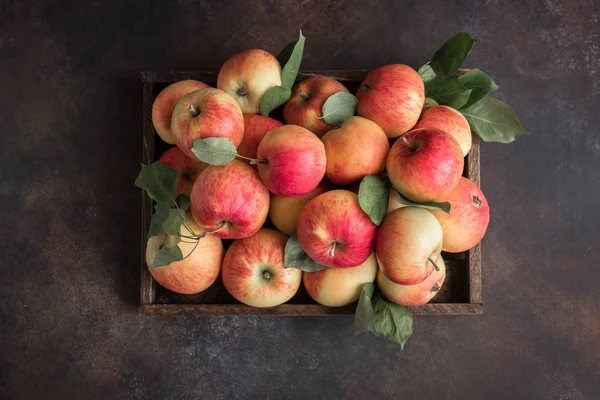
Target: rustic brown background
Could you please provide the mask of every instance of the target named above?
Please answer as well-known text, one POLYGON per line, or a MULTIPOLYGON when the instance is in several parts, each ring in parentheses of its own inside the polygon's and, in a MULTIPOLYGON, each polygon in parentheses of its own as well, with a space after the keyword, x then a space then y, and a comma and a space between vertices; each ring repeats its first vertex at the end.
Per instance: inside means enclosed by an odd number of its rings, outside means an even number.
POLYGON ((600 191, 600 8, 594 0, 490 1, 198 1, 41 2, 43 1, 0 1, 0 253, 0 399, 129 399, 336 398, 600 399, 599 195, 600 191), (484 245, 484 315, 480 317, 420 317, 415 320, 416 331, 403 352, 382 339, 366 335, 353 338, 351 317, 307 318, 167 318, 138 316, 140 191, 132 185, 141 159, 141 101, 140 70, 216 69, 231 53, 259 46, 275 53, 296 35, 300 27, 307 37, 303 68, 371 68, 394 61, 420 66, 447 37, 464 29, 480 40, 468 64, 489 72, 501 86, 497 96, 514 106, 531 135, 509 146, 486 144, 482 145, 482 183, 494 213, 484 245))

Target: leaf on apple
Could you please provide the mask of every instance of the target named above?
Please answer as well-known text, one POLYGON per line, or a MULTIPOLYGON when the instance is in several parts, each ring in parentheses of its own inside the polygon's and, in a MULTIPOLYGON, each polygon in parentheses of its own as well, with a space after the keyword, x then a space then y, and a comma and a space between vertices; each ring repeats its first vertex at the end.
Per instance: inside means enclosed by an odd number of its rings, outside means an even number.
POLYGON ((302 31, 300 31, 298 40, 294 46, 292 51, 287 62, 283 65, 281 77, 282 82, 282 86, 291 89, 295 82, 301 64, 303 53, 305 38, 302 33, 302 31))
POLYGON ((361 209, 365 212, 376 225, 380 225, 387 211, 389 199, 390 187, 390 182, 387 177, 379 175, 367 175, 362 180, 359 187, 358 198, 361 209))
POLYGON ((450 213, 451 208, 451 204, 448 202, 415 202, 408 199, 404 197, 398 192, 397 199, 399 203, 408 206, 412 206, 419 207, 427 209, 436 210, 442 211, 446 213, 450 213))
POLYGON ((374 290, 374 286, 373 283, 365 283, 362 287, 360 297, 357 306, 354 321, 354 335, 368 331, 376 334, 374 322, 374 312, 372 302, 372 298, 374 290))
POLYGON ((501 101, 489 96, 487 96, 471 106, 460 110, 469 123, 471 130, 486 142, 510 143, 522 136, 529 134, 522 126, 516 114, 512 108, 501 101))
POLYGON ((430 63, 427 63, 422 66, 417 71, 424 83, 430 81, 436 77, 436 74, 429 64, 430 63))
POLYGON ((376 333, 383 336, 387 339, 391 341, 399 344, 402 349, 409 338, 412 334, 413 330, 413 317, 409 310, 405 307, 392 302, 378 295, 372 301, 374 313, 374 329, 376 333))
POLYGON ((190 198, 188 195, 184 194, 180 194, 176 199, 176 203, 180 210, 185 211, 189 208, 190 202, 190 198))
POLYGON ((425 96, 434 100, 439 104, 448 106, 457 109, 459 109, 468 102, 472 90, 467 88, 455 77, 439 77, 425 83, 425 96))
POLYGON ((271 112, 285 103, 291 96, 291 89, 287 87, 281 86, 275 86, 268 91, 262 98, 259 107, 261 115, 267 117, 271 112))
POLYGON ((461 75, 457 78, 467 89, 471 89, 472 91, 466 104, 461 107, 465 108, 474 104, 499 88, 498 86, 489 75, 479 70, 471 70, 461 75))
POLYGON ((358 103, 358 99, 350 93, 344 92, 338 92, 329 96, 323 105, 322 110, 322 117, 327 124, 334 126, 340 125, 345 121, 354 115, 358 103))
POLYGON ((180 261, 184 258, 181 250, 178 246, 170 247, 165 246, 160 249, 157 253, 152 263, 149 267, 149 269, 153 269, 162 266, 167 265, 173 262, 180 261))
POLYGON ((169 215, 171 209, 168 203, 158 203, 154 205, 155 211, 151 218, 151 222, 149 230, 147 237, 148 238, 155 236, 161 233, 163 229, 162 227, 164 222, 166 221, 169 215))
POLYGON ((212 137, 210 138, 198 139, 194 141, 191 150, 200 160, 208 164, 220 166, 228 164, 235 159, 238 155, 236 147, 230 139, 222 137, 212 137))
POLYGON ((149 165, 142 165, 142 168, 135 182, 136 186, 145 190, 150 198, 159 203, 167 203, 175 199, 177 190, 177 180, 180 173, 175 169, 167 166, 159 161, 157 161, 149 165))
POLYGON ((162 226, 163 231, 170 235, 180 235, 180 230, 181 226, 184 221, 185 217, 185 212, 177 208, 172 208, 174 209, 170 209, 168 217, 163 223, 162 226))
POLYGON ((435 53, 429 64, 438 77, 444 77, 449 76, 456 72, 468 57, 475 41, 467 32, 459 32, 444 43, 435 53))
POLYGON ((429 107, 438 106, 439 104, 434 100, 430 98, 425 98, 424 105, 424 109, 429 107))
POLYGON ((294 233, 288 240, 285 247, 284 262, 286 268, 296 268, 306 272, 314 272, 328 268, 318 263, 308 256, 301 247, 296 234, 294 233))

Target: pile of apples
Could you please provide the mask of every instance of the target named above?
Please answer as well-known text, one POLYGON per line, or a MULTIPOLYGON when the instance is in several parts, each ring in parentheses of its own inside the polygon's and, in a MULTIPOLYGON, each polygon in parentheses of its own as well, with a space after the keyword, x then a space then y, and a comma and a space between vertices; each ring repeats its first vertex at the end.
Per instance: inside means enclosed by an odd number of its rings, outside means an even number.
POLYGON ((216 89, 200 81, 186 80, 169 85, 155 99, 151 117, 158 136, 167 143, 177 145, 164 153, 158 162, 177 171, 165 185, 175 185, 176 198, 171 199, 172 212, 186 213, 179 220, 179 237, 163 230, 148 239, 146 261, 155 280, 168 289, 181 294, 197 294, 212 285, 220 274, 226 290, 240 302, 256 307, 273 307, 292 299, 302 283, 315 302, 335 308, 357 302, 364 284, 376 281, 384 297, 405 307, 424 304, 431 300, 444 284, 445 265, 440 252, 464 252, 478 243, 484 237, 489 221, 489 206, 479 187, 463 176, 464 160, 472 145, 469 123, 460 112, 446 106, 425 106, 424 83, 415 69, 401 64, 387 65, 369 72, 356 93, 355 113, 336 127, 328 124, 322 110, 329 97, 349 90, 333 77, 315 76, 296 83, 283 109, 283 122, 258 114, 262 99, 269 90, 282 84, 282 68, 279 61, 265 50, 249 50, 232 56, 220 69, 216 89), (388 186, 383 203, 387 206, 382 222, 369 207, 369 178, 388 186), (212 166, 200 160, 207 151, 217 157, 228 151, 210 143, 224 143, 233 148, 235 160, 215 161, 212 166), (183 255, 169 260, 168 251, 156 262, 159 251, 177 246, 183 255), (449 213, 435 206, 445 202, 449 203, 449 213), (225 252, 222 239, 234 239, 225 252), (203 151, 195 149, 195 141, 206 144, 203 151), (398 201, 399 197, 408 200, 410 207, 398 201), (268 217, 274 228, 264 227, 268 217))

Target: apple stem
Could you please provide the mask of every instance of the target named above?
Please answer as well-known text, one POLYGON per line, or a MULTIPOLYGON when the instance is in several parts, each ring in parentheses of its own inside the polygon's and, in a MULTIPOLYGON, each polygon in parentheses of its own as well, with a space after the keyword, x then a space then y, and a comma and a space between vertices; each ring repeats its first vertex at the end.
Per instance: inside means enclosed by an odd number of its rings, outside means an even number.
POLYGON ((440 271, 440 269, 438 265, 429 257, 428 259, 433 265, 436 271, 440 271))
POLYGON ((199 115, 200 113, 199 108, 193 105, 190 105, 188 109, 192 116, 193 117, 195 117, 199 115))
POLYGON ((250 158, 248 157, 242 156, 238 154, 237 157, 243 159, 248 160, 250 164, 250 165, 263 164, 268 164, 267 160, 261 159, 250 158))
POLYGON ((300 95, 304 100, 308 100, 309 98, 309 96, 302 90, 301 89, 299 95, 300 93, 300 95))
POLYGON ((335 253, 335 250, 337 242, 333 242, 329 251, 329 255, 330 257, 334 257, 335 253))

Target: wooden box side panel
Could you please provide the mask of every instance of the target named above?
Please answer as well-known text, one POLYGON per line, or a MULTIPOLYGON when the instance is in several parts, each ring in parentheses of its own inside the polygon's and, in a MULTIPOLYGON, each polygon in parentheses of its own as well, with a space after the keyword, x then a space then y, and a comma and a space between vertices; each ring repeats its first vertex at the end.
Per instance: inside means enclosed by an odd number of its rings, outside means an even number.
MULTIPOLYGON (((482 264, 481 243, 478 243, 476 246, 467 252, 467 265, 469 276, 469 303, 482 304, 482 264)), ((473 134, 472 148, 467 157, 467 177, 480 187, 480 138, 473 134)))

